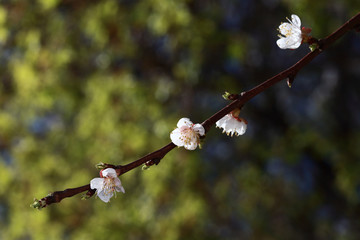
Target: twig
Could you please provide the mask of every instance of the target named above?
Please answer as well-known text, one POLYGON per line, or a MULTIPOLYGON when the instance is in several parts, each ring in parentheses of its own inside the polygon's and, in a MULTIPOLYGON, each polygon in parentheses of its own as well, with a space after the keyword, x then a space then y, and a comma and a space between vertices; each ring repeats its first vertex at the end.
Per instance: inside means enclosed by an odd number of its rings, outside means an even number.
MULTIPOLYGON (((360 13, 358 13, 334 32, 324 39, 321 39, 317 42, 318 46, 315 50, 309 53, 294 65, 267 80, 250 90, 242 93, 241 95, 233 94, 231 98, 232 102, 228 105, 204 121, 202 124, 207 133, 213 125, 221 118, 235 109, 240 107, 257 95, 282 80, 288 79, 288 86, 294 81, 296 75, 302 68, 308 64, 317 56, 326 49, 347 32, 352 30, 359 31, 360 21, 360 13)), ((104 167, 113 167, 119 176, 141 165, 145 164, 146 166, 157 165, 164 156, 170 151, 176 147, 173 143, 169 143, 169 144, 156 151, 153 152, 135 161, 123 166, 119 165, 115 166, 111 164, 103 164, 104 167)), ((87 191, 85 198, 91 197, 96 191, 91 189, 89 184, 83 186, 54 192, 45 197, 40 200, 35 200, 31 206, 40 209, 45 207, 53 203, 59 203, 63 198, 71 197, 82 192, 87 191)))

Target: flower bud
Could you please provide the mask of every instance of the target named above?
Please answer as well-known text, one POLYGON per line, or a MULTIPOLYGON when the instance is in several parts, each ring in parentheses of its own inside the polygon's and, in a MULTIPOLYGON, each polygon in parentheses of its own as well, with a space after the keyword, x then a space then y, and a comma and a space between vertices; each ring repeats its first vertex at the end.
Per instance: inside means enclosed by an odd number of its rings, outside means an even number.
POLYGON ((102 162, 101 162, 97 164, 96 163, 95 167, 100 170, 107 168, 106 164, 102 162))
POLYGON ((34 208, 39 210, 45 207, 46 207, 46 201, 44 199, 38 200, 39 199, 34 199, 34 201, 31 205, 30 203, 30 207, 34 208))

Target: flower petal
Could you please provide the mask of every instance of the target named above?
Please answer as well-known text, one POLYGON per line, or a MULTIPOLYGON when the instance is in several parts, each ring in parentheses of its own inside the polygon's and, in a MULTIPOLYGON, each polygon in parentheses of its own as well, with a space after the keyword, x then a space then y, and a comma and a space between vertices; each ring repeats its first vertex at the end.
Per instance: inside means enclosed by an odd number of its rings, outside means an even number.
POLYGON ((248 125, 244 122, 243 121, 240 125, 239 123, 238 129, 237 127, 236 131, 238 135, 242 135, 246 132, 247 126, 248 125))
POLYGON ((226 115, 222 118, 216 122, 216 127, 220 128, 224 128, 229 120, 231 120, 232 117, 231 114, 228 114, 226 115))
POLYGON ((296 27, 300 29, 301 27, 301 21, 299 17, 297 15, 293 14, 291 16, 292 21, 291 19, 291 22, 292 24, 296 26, 296 27))
POLYGON ((246 131, 247 126, 246 121, 240 118, 236 118, 231 115, 233 114, 228 114, 216 122, 216 126, 223 129, 223 133, 224 132, 228 135, 229 135, 233 136, 234 134, 238 136, 239 135, 243 135, 246 131))
POLYGON ((102 189, 104 185, 104 179, 102 178, 95 178, 91 180, 90 183, 90 188, 93 189, 102 189))
POLYGON ((97 196, 103 201, 107 203, 108 201, 109 203, 111 196, 112 198, 114 194, 112 193, 114 192, 109 192, 101 191, 97 193, 97 196))
POLYGON ((281 38, 276 41, 276 45, 277 44, 279 48, 283 49, 287 49, 287 45, 286 40, 287 42, 286 38, 282 38, 284 37, 281 38))
POLYGON ((198 145, 197 142, 191 141, 190 142, 184 145, 184 148, 188 150, 195 150, 196 149, 198 145))
POLYGON ((119 192, 125 193, 125 188, 124 190, 123 186, 118 186, 120 187, 116 186, 115 189, 118 193, 119 192))
POLYGON ((171 140, 175 145, 180 147, 183 146, 184 146, 184 142, 182 140, 182 135, 179 128, 178 128, 174 130, 173 130, 170 135, 171 140))
POLYGON ((115 189, 116 191, 125 193, 125 191, 123 187, 120 179, 116 177, 116 178, 113 179, 115 187, 115 189))
POLYGON ((293 27, 290 23, 284 22, 286 23, 282 23, 279 27, 279 31, 282 35, 287 36, 291 31, 292 33, 293 27))
POLYGON ((279 31, 281 35, 279 35, 280 39, 277 40, 277 45, 282 49, 294 49, 298 48, 301 44, 303 39, 301 27, 301 21, 299 17, 297 15, 293 14, 292 16, 291 14, 291 20, 288 19, 289 23, 282 23, 279 27, 279 31))
POLYGON ((112 178, 117 177, 116 170, 112 168, 105 168, 107 169, 102 170, 102 176, 105 177, 110 177, 112 178))
POLYGON ((301 44, 301 39, 299 39, 287 37, 288 38, 281 38, 276 41, 278 42, 276 42, 279 47, 279 48, 284 49, 294 49, 298 48, 301 44))
POLYGON ((198 134, 201 136, 205 135, 205 131, 204 127, 200 124, 196 124, 193 126, 193 130, 198 134))
POLYGON ((188 118, 182 118, 178 121, 177 126, 179 128, 183 126, 191 127, 193 125, 192 121, 188 118))

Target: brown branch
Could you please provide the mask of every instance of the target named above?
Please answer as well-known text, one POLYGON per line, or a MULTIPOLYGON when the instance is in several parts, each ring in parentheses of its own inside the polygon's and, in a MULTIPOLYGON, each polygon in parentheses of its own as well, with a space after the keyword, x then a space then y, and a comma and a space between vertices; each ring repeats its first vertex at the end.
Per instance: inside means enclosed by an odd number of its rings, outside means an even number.
MULTIPOLYGON (((293 82, 296 75, 302 68, 308 64, 324 50, 349 31, 353 30, 358 31, 360 24, 360 13, 358 13, 334 32, 324 39, 321 39, 317 42, 318 46, 315 50, 309 53, 294 65, 267 80, 250 90, 238 95, 234 94, 231 98, 232 102, 209 118, 205 120, 202 124, 207 133, 213 125, 221 118, 235 109, 240 107, 257 95, 282 80, 289 79, 288 84, 293 82)), ((103 164, 102 166, 106 168, 111 167, 115 168, 119 176, 141 165, 145 164, 146 166, 157 165, 164 156, 176 146, 172 143, 169 144, 156 151, 153 152, 135 161, 123 166, 121 165, 116 166, 109 164, 103 164)), ((63 191, 57 191, 50 194, 40 200, 35 200, 33 204, 31 204, 32 207, 40 209, 54 203, 59 203, 63 198, 71 197, 82 192, 87 191, 85 198, 91 197, 96 191, 91 189, 89 184, 77 188, 67 189, 63 191)))
POLYGON ((250 90, 246 92, 242 93, 241 97, 234 101, 230 104, 203 122, 202 124, 207 132, 210 128, 217 121, 225 115, 230 112, 234 109, 245 104, 248 101, 257 95, 278 82, 284 79, 290 78, 293 80, 298 72, 305 66, 308 64, 325 49, 327 48, 346 33, 357 27, 360 23, 360 13, 358 13, 334 32, 327 37, 323 39, 319 40, 319 47, 305 56, 299 61, 295 64, 282 72, 267 80, 250 90))
POLYGON ((62 191, 58 191, 51 193, 45 197, 39 200, 35 199, 34 198, 34 202, 29 206, 39 209, 43 208, 53 203, 57 203, 61 201, 62 199, 66 198, 71 197, 85 191, 88 191, 86 195, 87 197, 91 197, 95 192, 95 190, 90 189, 90 184, 85 185, 80 187, 67 189, 62 191))
POLYGON ((135 161, 123 166, 119 165, 115 167, 116 171, 119 176, 143 164, 145 164, 148 166, 155 164, 157 165, 162 158, 170 151, 177 146, 175 145, 172 142, 162 148, 143 157, 135 161))

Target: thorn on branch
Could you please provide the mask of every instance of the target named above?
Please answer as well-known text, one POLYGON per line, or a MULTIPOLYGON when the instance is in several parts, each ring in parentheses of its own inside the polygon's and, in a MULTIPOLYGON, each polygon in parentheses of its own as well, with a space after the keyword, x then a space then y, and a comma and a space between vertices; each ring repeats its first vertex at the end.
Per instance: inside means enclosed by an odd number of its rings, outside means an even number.
POLYGON ((143 164, 142 170, 146 170, 150 168, 151 166, 155 164, 156 165, 158 165, 160 162, 162 158, 157 158, 150 160, 144 163, 144 166, 143 164))
POLYGON ((156 165, 158 165, 160 162, 162 158, 157 158, 153 160, 156 165))
POLYGON ((292 86, 293 81, 294 83, 295 78, 295 74, 293 75, 289 75, 289 77, 287 79, 287 84, 290 89, 292 86))

